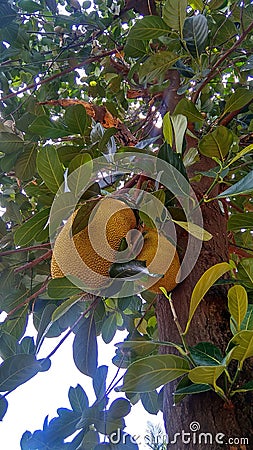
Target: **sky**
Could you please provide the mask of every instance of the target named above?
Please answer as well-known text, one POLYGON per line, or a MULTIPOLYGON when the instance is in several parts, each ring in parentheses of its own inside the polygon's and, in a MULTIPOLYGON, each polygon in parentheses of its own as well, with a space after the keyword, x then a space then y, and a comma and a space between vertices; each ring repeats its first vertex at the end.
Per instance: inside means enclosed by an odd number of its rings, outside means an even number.
MULTIPOLYGON (((91 404, 95 399, 93 391, 91 378, 84 375, 74 365, 72 353, 73 332, 51 359, 52 364, 49 371, 40 373, 23 385, 19 387, 7 397, 9 405, 8 410, 2 422, 0 422, 0 448, 2 449, 3 442, 5 450, 16 450, 20 449, 20 440, 23 433, 27 430, 33 432, 37 429, 41 429, 46 416, 49 415, 49 419, 57 416, 57 408, 62 407, 69 408, 68 391, 70 386, 76 387, 77 383, 81 385, 88 395, 91 404)), ((147 420, 149 422, 163 424, 162 413, 157 416, 148 414, 140 403, 132 407, 132 411, 125 419, 127 426, 124 430, 134 436, 143 435, 137 440, 140 450, 148 449, 144 443, 144 437, 146 433, 147 420)), ((115 348, 114 343, 124 340, 124 334, 119 332, 112 343, 105 345, 100 337, 98 350, 99 366, 104 364, 109 366, 109 371, 108 380, 110 381, 116 373, 117 367, 112 364, 111 360, 115 352, 115 348)), ((45 357, 55 346, 60 338, 46 339, 39 357, 45 357)), ((30 336, 35 332, 31 323, 26 334, 30 336)), ((111 392, 110 400, 114 400, 119 394, 111 392)))

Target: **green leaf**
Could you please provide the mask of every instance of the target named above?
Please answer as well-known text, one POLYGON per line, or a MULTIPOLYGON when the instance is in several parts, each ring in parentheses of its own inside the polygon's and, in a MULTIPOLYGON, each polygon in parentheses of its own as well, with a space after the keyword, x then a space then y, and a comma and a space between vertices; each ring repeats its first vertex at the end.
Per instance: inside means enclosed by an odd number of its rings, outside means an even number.
POLYGON ((142 81, 144 80, 148 82, 152 82, 156 78, 162 82, 166 71, 181 57, 170 51, 160 51, 147 58, 144 63, 140 65, 139 72, 140 80, 142 81))
POLYGON ((67 298, 80 293, 82 292, 80 289, 67 278, 63 277, 64 278, 56 278, 49 281, 47 290, 49 297, 53 298, 54 299, 62 299, 67 298))
POLYGON ((136 58, 142 57, 148 54, 147 45, 144 39, 142 42, 142 40, 134 39, 128 37, 128 38, 124 47, 124 51, 125 55, 129 57, 136 58))
POLYGON ((190 354, 196 365, 200 366, 207 365, 207 366, 216 365, 220 364, 222 362, 223 358, 222 354, 219 348, 209 342, 201 342, 196 345, 190 349, 190 354))
POLYGON ((222 198, 244 194, 249 194, 253 192, 253 170, 246 175, 246 176, 229 188, 222 193, 217 196, 216 198, 222 198))
POLYGON ((26 246, 35 240, 37 235, 44 229, 48 221, 50 210, 50 208, 46 208, 36 214, 21 225, 15 232, 14 237, 14 241, 17 246, 26 246))
POLYGON ((95 199, 88 202, 81 206, 78 211, 77 214, 74 219, 72 226, 72 234, 73 236, 86 228, 88 224, 91 213, 93 209, 96 205, 99 199, 95 199))
POLYGON ((228 308, 233 320, 236 322, 237 327, 237 331, 240 331, 241 324, 247 312, 248 306, 248 298, 247 293, 244 287, 240 285, 236 285, 232 287, 231 287, 228 292, 228 308))
MULTIPOLYGON (((7 1, 5 2, 1 2, 0 5, 0 29, 3 28, 8 27, 11 23, 16 18, 17 12, 13 9, 12 9, 10 5, 7 1)), ((1 141, 1 137, 0 139, 1 141)))
POLYGON ((232 160, 228 161, 230 162, 226 164, 226 167, 228 167, 242 157, 253 150, 253 144, 252 144, 248 145, 248 146, 244 148, 236 154, 237 155, 233 157, 232 160))
POLYGON ((101 332, 103 341, 107 344, 111 342, 114 337, 117 330, 117 318, 116 313, 112 313, 106 318, 102 326, 102 328, 101 332))
POLYGON ((204 9, 204 5, 203 0, 190 0, 192 1, 188 1, 188 2, 192 9, 202 11, 204 9))
POLYGON ((87 318, 88 319, 83 319, 82 323, 77 332, 74 339, 73 346, 73 356, 75 364, 79 371, 85 375, 93 377, 96 371, 97 367, 97 352, 98 354, 95 323, 92 315, 87 318))
POLYGON ((25 181, 31 179, 35 174, 36 168, 36 164, 37 148, 34 146, 30 147, 28 147, 18 157, 15 164, 15 170, 16 176, 20 179, 25 181))
POLYGON ((0 132, 0 152, 6 153, 7 154, 19 152, 19 151, 24 149, 24 144, 25 146, 23 139, 22 139, 14 133, 0 132))
POLYGON ((169 145, 171 147, 172 147, 173 141, 173 131, 172 124, 170 116, 170 112, 167 112, 164 117, 163 120, 163 134, 166 141, 169 145))
POLYGON ((58 154, 55 149, 55 147, 47 146, 40 149, 37 156, 37 169, 39 174, 43 180, 50 191, 55 194, 61 186, 64 180, 64 172, 63 167, 59 159, 58 154))
POLYGON ((43 10, 43 7, 34 1, 30 0, 20 0, 19 5, 23 10, 28 12, 29 13, 34 13, 34 12, 43 10))
POLYGON ((124 417, 129 414, 131 410, 131 406, 129 401, 127 399, 121 398, 117 398, 117 399, 113 401, 111 405, 110 404, 109 413, 111 418, 115 418, 124 417))
POLYGON ((202 14, 198 14, 191 17, 187 17, 184 22, 183 31, 183 38, 189 51, 193 57, 199 57, 203 52, 205 48, 206 42, 208 35, 208 26, 206 17, 202 14))
POLYGON ((247 213, 233 214, 233 215, 229 217, 228 224, 227 226, 229 231, 241 231, 241 229, 247 229, 252 230, 253 224, 253 212, 245 212, 247 213))
POLYGON ((34 355, 22 354, 18 355, 15 355, 8 358, 0 365, 0 392, 3 392, 13 390, 30 379, 38 373, 41 369, 41 365, 39 361, 37 361, 34 355))
MULTIPOLYGON (((187 386, 181 388, 177 388, 173 395, 174 395, 174 403, 177 404, 187 395, 199 394, 205 392, 210 391, 211 389, 210 385, 206 384, 198 384, 192 383, 188 385, 185 385, 187 386)), ((188 378, 188 382, 190 383, 190 381, 188 378)), ((178 387, 179 385, 180 387, 180 381, 179 383, 178 387)))
POLYGON ((53 313, 51 318, 52 322, 54 322, 61 318, 71 307, 79 301, 80 301, 80 296, 75 296, 73 295, 56 308, 53 313))
POLYGON ((246 287, 247 288, 251 290, 253 289, 253 258, 242 258, 239 263, 238 266, 238 277, 246 287))
POLYGON ((199 384, 208 384, 212 386, 213 386, 214 390, 217 392, 223 393, 222 389, 217 386, 216 382, 217 380, 225 370, 225 366, 221 365, 216 366, 212 365, 210 366, 201 366, 193 368, 188 374, 189 379, 194 383, 199 384))
POLYGON ((245 359, 249 358, 253 356, 253 331, 251 330, 243 330, 236 334, 230 341, 228 345, 228 351, 232 350, 232 351, 229 357, 229 362, 233 359, 238 360, 240 364, 239 366, 241 371, 245 359), (232 347, 235 346, 234 348, 232 347))
POLYGON ((0 397, 0 421, 2 421, 4 416, 5 416, 6 413, 8 408, 8 402, 5 397, 0 397))
POLYGON ((134 260, 120 263, 114 263, 110 266, 109 273, 110 277, 113 278, 124 278, 131 277, 136 275, 143 276, 147 275, 159 278, 160 274, 151 274, 147 268, 146 265, 146 261, 134 260))
POLYGON ((208 232, 201 227, 193 223, 189 222, 177 221, 173 219, 171 219, 171 220, 182 228, 184 229, 190 234, 196 238, 203 241, 209 241, 213 236, 208 232))
POLYGON ((132 363, 128 368, 126 372, 121 390, 125 392, 147 392, 152 391, 165 384, 172 381, 186 373, 189 372, 189 365, 187 361, 179 356, 169 355, 159 355, 157 356, 150 356, 132 363))
POLYGON ((168 26, 174 30, 179 31, 180 37, 182 37, 184 23, 186 16, 187 0, 166 0, 166 1, 163 8, 163 17, 164 21, 168 26))
POLYGON ((69 389, 68 396, 71 406, 74 412, 82 413, 89 405, 88 397, 83 389, 80 385, 79 383, 74 389, 74 387, 70 387, 69 389))
POLYGON ((226 102, 225 107, 223 114, 226 114, 230 112, 236 111, 241 109, 250 102, 252 101, 253 97, 253 91, 245 88, 238 88, 228 99, 226 102))
MULTIPOLYGON (((165 161, 178 170, 184 177, 188 182, 188 178, 186 170, 184 165, 182 159, 181 155, 173 151, 170 145, 169 145, 165 142, 159 149, 157 157, 162 160, 165 161)), ((180 196, 180 192, 182 188, 181 183, 178 183, 178 181, 176 178, 176 173, 173 171, 172 175, 174 175, 174 180, 171 179, 172 186, 172 190, 174 193, 174 190, 178 185, 179 191, 177 192, 180 196)))
POLYGON ((201 277, 196 284, 194 288, 191 296, 190 305, 189 315, 185 330, 184 335, 188 332, 191 321, 199 304, 212 285, 225 273, 231 269, 231 265, 225 262, 223 263, 219 263, 209 268, 201 277))
POLYGON ((67 136, 70 134, 69 130, 66 130, 63 125, 62 125, 56 121, 55 122, 50 120, 47 115, 43 115, 36 118, 29 127, 29 132, 41 136, 41 137, 55 139, 67 136))
POLYGON ((170 30, 166 23, 158 16, 147 16, 135 22, 135 24, 131 29, 129 33, 129 39, 139 40, 141 41, 145 40, 154 39, 166 34, 170 32, 170 30))
POLYGON ((152 414, 157 415, 160 409, 158 403, 158 395, 157 391, 153 391, 149 392, 144 392, 140 394, 141 401, 144 408, 149 414, 152 414))
POLYGON ((243 321, 241 325, 241 330, 253 330, 253 305, 249 304, 247 312, 243 321))
POLYGON ((106 381, 108 373, 108 366, 103 365, 98 367, 92 381, 94 392, 95 392, 97 401, 101 401, 101 400, 105 399, 106 389, 106 381))
POLYGON ((171 121, 173 126, 175 139, 176 151, 177 153, 182 154, 183 143, 185 132, 187 128, 187 119, 185 115, 179 114, 175 115, 174 112, 171 117, 171 121))
POLYGON ((139 340, 137 341, 126 341, 119 343, 115 344, 115 346, 119 348, 122 352, 133 351, 139 356, 142 357, 150 354, 156 350, 159 345, 157 342, 157 344, 150 341, 143 340, 139 340))
POLYGON ((87 153, 81 154, 76 156, 71 162, 69 166, 69 172, 70 174, 67 179, 68 187, 73 194, 78 198, 85 192, 84 189, 89 182, 92 174, 93 164, 91 156, 87 153))
POLYGON ((84 106, 80 104, 76 104, 76 105, 69 106, 66 110, 64 117, 64 120, 70 132, 75 134, 79 134, 82 136, 84 136, 86 130, 87 124, 87 115, 86 110, 84 106))
POLYGON ((233 133, 227 128, 223 126, 219 126, 211 133, 203 137, 199 143, 199 149, 202 154, 210 158, 215 157, 223 161, 229 151, 232 144, 233 144, 234 138, 233 133))
POLYGON ((174 111, 173 115, 182 114, 187 117, 188 121, 195 123, 195 122, 199 123, 203 123, 203 117, 199 111, 194 104, 189 100, 185 98, 182 98, 177 104, 174 111))
POLYGON ((245 393, 253 390, 253 381, 250 381, 248 382, 237 389, 231 392, 231 396, 237 393, 245 393))

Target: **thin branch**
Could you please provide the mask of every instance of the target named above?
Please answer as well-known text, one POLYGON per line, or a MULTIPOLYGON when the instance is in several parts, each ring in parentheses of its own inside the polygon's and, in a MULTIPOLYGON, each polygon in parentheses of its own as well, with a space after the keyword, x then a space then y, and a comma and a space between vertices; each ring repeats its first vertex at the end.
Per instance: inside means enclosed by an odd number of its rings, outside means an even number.
POLYGON ((41 288, 30 296, 23 302, 18 305, 9 312, 5 320, 9 320, 11 315, 13 314, 28 303, 32 300, 36 299, 38 296, 46 290, 48 281, 48 277, 45 282, 43 284, 41 288))
POLYGON ((100 54, 93 57, 90 57, 85 60, 81 63, 78 64, 73 67, 70 67, 47 78, 41 79, 39 82, 30 84, 16 92, 13 92, 1 98, 1 101, 4 101, 10 98, 14 97, 31 89, 37 88, 37 87, 52 81, 74 71, 75 70, 79 68, 81 68, 86 64, 87 64, 98 61, 106 56, 112 55, 121 51, 123 47, 122 46, 117 49, 110 50, 102 52, 100 54))
POLYGON ((51 246, 51 243, 45 243, 37 245, 21 248, 14 249, 1 252, 0 253, 0 257, 1 257, 17 253, 22 252, 35 251, 40 250, 44 250, 46 246, 47 247, 51 246))
POLYGON ((21 266, 16 268, 14 271, 14 273, 18 273, 31 268, 35 266, 41 262, 51 257, 52 253, 52 251, 51 249, 39 257, 21 266))
POLYGON ((87 308, 78 318, 68 331, 63 337, 53 350, 50 352, 46 358, 49 359, 54 355, 59 348, 71 333, 78 323, 82 320, 85 315, 93 309, 95 309, 98 303, 101 299, 101 297, 97 297, 97 295, 94 300, 92 302, 87 308))
POLYGON ((213 66, 209 73, 196 91, 193 93, 192 98, 192 103, 196 103, 197 100, 199 95, 203 88, 207 85, 209 81, 219 73, 218 69, 223 62, 228 58, 231 53, 233 53, 246 37, 248 34, 253 28, 253 21, 245 30, 241 35, 239 39, 235 42, 233 46, 224 53, 217 61, 213 66))

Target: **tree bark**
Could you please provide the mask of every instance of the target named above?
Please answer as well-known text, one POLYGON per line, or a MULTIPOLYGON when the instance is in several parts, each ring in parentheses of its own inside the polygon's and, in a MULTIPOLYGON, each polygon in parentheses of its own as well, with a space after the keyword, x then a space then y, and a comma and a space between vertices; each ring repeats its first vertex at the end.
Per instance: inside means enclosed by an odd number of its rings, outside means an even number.
MULTIPOLYGON (((173 407, 173 394, 177 383, 169 383, 164 390, 164 420, 169 442, 167 448, 181 450, 195 450, 210 449, 215 450, 226 448, 232 450, 253 449, 253 403, 251 394, 233 396, 233 404, 227 405, 214 392, 209 392, 185 397, 179 404, 173 407), (199 431, 191 431, 194 421, 199 431), (176 443, 172 443, 175 433, 179 433, 176 443), (236 438, 233 445, 229 438, 236 438), (247 438, 249 443, 242 441, 241 438, 247 438), (182 432, 190 434, 182 438, 182 432), (209 435, 201 435, 201 433, 209 433, 209 435), (219 432, 226 436, 219 435, 219 432), (186 439, 190 439, 189 444, 186 439), (223 440, 224 444, 219 443, 223 440)), ((189 275, 172 293, 172 297, 179 321, 183 329, 187 321, 191 294, 196 282, 207 269, 217 263, 228 260, 227 219, 226 213, 222 212, 217 201, 205 203, 201 207, 203 218, 204 228, 212 234, 213 238, 209 241, 203 243, 201 252, 194 268, 189 275)), ((227 292, 224 286, 216 286, 211 289, 199 306, 192 321, 187 338, 188 345, 194 345, 201 341, 210 342, 216 345, 224 352, 230 338, 229 317, 227 307, 227 292)), ((162 295, 157 295, 156 312, 160 340, 181 343, 179 335, 172 316, 168 300, 162 295)), ((210 178, 203 177, 200 183, 192 185, 199 200, 202 197, 210 183, 210 178)), ((209 158, 202 157, 199 163, 195 165, 194 170, 207 170, 213 165, 213 161, 209 158)), ((187 234, 179 230, 178 241, 181 248, 187 246, 187 234)), ((252 378, 252 365, 242 372, 248 382, 252 378)), ((161 348, 161 353, 171 353, 171 349, 165 346, 161 348)), ((218 194, 217 188, 212 193, 212 197, 218 194)))

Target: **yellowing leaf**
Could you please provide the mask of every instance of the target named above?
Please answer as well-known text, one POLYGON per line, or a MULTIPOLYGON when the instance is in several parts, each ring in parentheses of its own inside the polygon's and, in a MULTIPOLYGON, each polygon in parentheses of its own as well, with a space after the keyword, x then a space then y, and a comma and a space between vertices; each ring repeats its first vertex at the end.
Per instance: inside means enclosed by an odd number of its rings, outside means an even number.
POLYGON ((225 262, 223 263, 219 263, 209 268, 201 277, 198 281, 193 290, 191 297, 189 315, 185 330, 184 335, 188 332, 189 327, 194 314, 199 304, 212 285, 227 271, 231 270, 231 265, 225 262))
POLYGON ((167 112, 164 117, 163 120, 163 131, 164 137, 167 143, 172 147, 173 141, 173 130, 170 116, 170 112, 167 112))
POLYGON ((178 221, 171 219, 172 221, 184 229, 190 234, 196 238, 203 241, 209 241, 211 238, 212 240, 212 235, 201 227, 193 223, 189 222, 178 221))
POLYGON ((237 331, 240 331, 240 327, 243 320, 247 312, 248 304, 248 298, 247 293, 244 287, 240 285, 236 285, 232 287, 231 287, 228 292, 228 305, 229 311, 232 317, 236 323, 237 325, 237 331))
POLYGON ((215 366, 211 365, 213 366, 202 366, 196 367, 189 372, 188 376, 189 378, 193 383, 208 384, 214 387, 215 391, 223 393, 222 389, 217 386, 216 381, 224 371, 225 370, 225 366, 219 365, 215 366))

